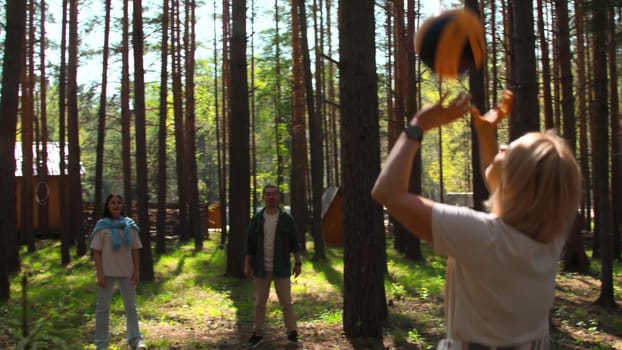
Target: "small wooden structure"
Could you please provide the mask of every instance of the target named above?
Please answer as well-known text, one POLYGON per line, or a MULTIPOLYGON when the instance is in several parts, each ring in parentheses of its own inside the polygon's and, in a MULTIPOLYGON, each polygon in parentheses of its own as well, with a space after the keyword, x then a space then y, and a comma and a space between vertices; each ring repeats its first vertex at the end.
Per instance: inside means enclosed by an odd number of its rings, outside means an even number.
POLYGON ((339 187, 328 187, 324 192, 322 198, 322 228, 325 244, 329 246, 344 246, 343 208, 342 194, 339 187))
POLYGON ((220 210, 221 210, 220 202, 219 201, 215 203, 208 206, 208 229, 211 228, 215 228, 220 229, 221 227, 221 214, 220 210))
MULTIPOLYGON (((37 145, 41 146, 40 142, 33 144, 33 228, 36 232, 40 229, 39 224, 39 212, 40 208, 46 208, 48 211, 48 230, 51 232, 60 232, 62 226, 60 211, 60 142, 47 142, 47 178, 45 182, 39 181, 38 176, 37 165, 38 156, 37 145)), ((16 142, 14 152, 16 164, 15 174, 16 180, 16 194, 17 224, 18 231, 21 227, 21 199, 22 177, 22 142, 16 142)), ((68 147, 65 143, 65 164, 68 164, 68 147)), ((82 175, 86 172, 81 164, 80 171, 82 175)), ((67 174, 67 168, 64 173, 67 174)))

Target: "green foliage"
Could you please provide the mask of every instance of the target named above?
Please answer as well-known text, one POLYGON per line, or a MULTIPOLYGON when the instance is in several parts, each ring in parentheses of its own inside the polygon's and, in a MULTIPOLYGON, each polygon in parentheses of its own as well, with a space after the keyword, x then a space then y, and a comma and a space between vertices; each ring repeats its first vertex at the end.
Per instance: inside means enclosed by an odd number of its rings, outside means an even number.
MULTIPOLYGON (((454 192, 472 192, 472 160, 471 151, 472 147, 470 125, 471 116, 467 115, 464 119, 428 133, 422 145, 423 174, 422 178, 423 192, 426 196, 440 201, 441 183, 443 193, 454 192)), ((445 104, 452 100, 460 91, 467 91, 465 78, 452 82, 440 82, 428 73, 424 73, 422 93, 422 106, 435 104, 443 94, 448 93, 445 104)), ((506 119, 498 126, 498 138, 500 143, 508 143, 508 123, 506 119)))
MULTIPOLYGON (((47 310, 44 315, 38 317, 33 321, 30 320, 30 310, 33 306, 28 299, 28 283, 29 269, 25 269, 21 276, 22 297, 19 305, 21 313, 18 317, 12 318, 0 318, 0 343, 5 342, 4 346, 19 350, 21 349, 56 348, 68 349, 79 348, 74 345, 67 344, 60 333, 55 331, 52 325, 52 319, 56 316, 53 309, 47 310)), ((7 312, 3 307, 2 312, 7 312)))
MULTIPOLYGON (((426 134, 421 150, 423 165, 423 192, 432 199, 440 200, 441 184, 443 193, 452 192, 472 192, 471 148, 470 117, 467 116, 461 121, 450 124, 426 134), (442 180, 441 177, 441 167, 442 169, 442 180)), ((450 92, 445 101, 446 105, 460 91, 465 91, 460 82, 439 84, 435 79, 429 79, 423 88, 423 106, 435 104, 443 93, 450 92)))
MULTIPOLYGON (((281 6, 279 17, 283 24, 278 37, 272 28, 257 28, 258 32, 255 42, 255 85, 253 90, 256 96, 257 132, 255 136, 257 144, 257 174, 261 182, 276 182, 276 150, 277 146, 284 160, 283 174, 289 175, 289 164, 291 104, 290 99, 291 35, 286 25, 289 21, 289 6, 281 6), (276 103, 273 98, 276 78, 281 79, 282 100, 276 103), (275 74, 275 42, 280 42, 280 75, 275 74), (274 125, 275 108, 280 110, 284 121, 279 125, 274 125), (275 136, 276 132, 279 136, 278 145, 275 136)), ((200 32, 195 70, 195 114, 196 150, 199 196, 201 202, 213 203, 218 200, 218 166, 217 147, 224 148, 217 136, 216 116, 222 117, 222 66, 219 62, 215 68, 212 41, 200 32)), ((101 30, 92 30, 103 27, 101 11, 87 11, 82 21, 87 25, 79 27, 84 32, 81 49, 80 72, 87 72, 79 75, 79 117, 81 160, 85 170, 82 184, 84 201, 94 201, 94 187, 101 64, 99 59, 94 59, 101 54, 101 30)), ((149 197, 153 199, 157 195, 159 95, 159 66, 157 62, 160 46, 160 26, 161 5, 144 4, 143 13, 147 36, 145 44, 146 79, 147 143, 148 185, 149 197)), ((119 60, 112 58, 120 55, 116 50, 111 57, 109 71, 103 170, 103 193, 119 192, 123 189, 121 146, 119 60)), ((50 77, 47 92, 47 114, 50 141, 58 141, 58 74, 57 58, 47 55, 52 61, 47 71, 50 77)), ((172 202, 177 200, 176 160, 172 108, 172 93, 169 86, 168 98, 169 112, 167 123, 167 201, 172 202)), ((112 19, 111 48, 118 50, 120 38, 114 28, 119 28, 120 8, 113 7, 112 19)), ((135 159, 134 152, 135 139, 131 138, 131 159, 135 159)), ((102 3, 88 3, 103 11, 102 3)), ((58 13, 51 11, 49 21, 59 22, 51 18, 58 13)), ((257 9, 269 14, 273 8, 257 9)), ((204 1, 198 1, 197 6, 205 6, 204 1)), ((50 45, 55 47, 56 43, 49 41, 50 45)), ((135 169, 131 176, 135 178, 135 169)))
MULTIPOLYGON (((4 346, 11 346, 12 349, 18 350, 50 349, 48 348, 65 349, 79 349, 80 347, 76 345, 70 345, 61 337, 50 332, 50 322, 48 318, 43 317, 36 320, 30 325, 29 334, 25 336, 22 332, 21 325, 13 320, 0 319, 0 335, 2 334, 12 340, 4 346)), ((2 336, 0 336, 0 340, 2 340, 2 336)))
MULTIPOLYGON (((387 262, 389 275, 385 282, 385 288, 388 298, 394 297, 400 299, 409 296, 415 296, 423 300, 427 299, 432 295, 437 295, 443 290, 446 258, 432 255, 422 263, 415 263, 394 253, 387 262)), ((428 252, 427 246, 423 252, 428 252)))
POLYGON ((416 329, 411 329, 413 330, 408 331, 408 340, 412 343, 418 345, 420 349, 433 349, 434 347, 434 343, 430 343, 426 341, 425 337, 419 333, 416 329))

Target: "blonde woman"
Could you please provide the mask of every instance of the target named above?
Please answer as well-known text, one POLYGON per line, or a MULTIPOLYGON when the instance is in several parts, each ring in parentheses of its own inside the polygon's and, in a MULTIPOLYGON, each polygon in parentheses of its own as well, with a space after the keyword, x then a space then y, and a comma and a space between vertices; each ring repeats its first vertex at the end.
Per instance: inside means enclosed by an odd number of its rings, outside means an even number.
POLYGON ((555 282, 559 257, 579 204, 581 189, 580 171, 573 154, 561 138, 551 133, 528 133, 499 151, 496 143, 495 126, 511 109, 512 93, 506 90, 498 106, 481 117, 477 109, 470 107, 470 95, 463 93, 446 106, 442 105, 444 97, 437 104, 420 110, 413 118, 391 151, 372 191, 373 198, 386 207, 387 211, 411 232, 432 245, 435 253, 448 256, 445 291, 446 338, 439 343, 437 349, 479 350, 488 349, 549 349, 548 314, 555 298, 555 282), (465 207, 445 205, 408 192, 411 165, 425 132, 458 119, 468 112, 472 113, 480 147, 481 166, 491 195, 486 203, 490 213, 478 212, 465 207))

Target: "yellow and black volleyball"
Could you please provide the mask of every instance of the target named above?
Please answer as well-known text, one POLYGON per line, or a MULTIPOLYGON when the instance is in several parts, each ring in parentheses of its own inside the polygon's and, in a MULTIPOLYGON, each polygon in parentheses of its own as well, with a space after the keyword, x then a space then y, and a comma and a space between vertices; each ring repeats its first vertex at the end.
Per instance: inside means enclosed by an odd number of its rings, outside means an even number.
POLYGON ((445 11, 437 16, 429 18, 421 25, 416 35, 415 48, 420 59, 440 78, 455 78, 459 75, 471 69, 480 69, 484 60, 486 49, 483 26, 477 14, 470 9, 464 8, 445 11))

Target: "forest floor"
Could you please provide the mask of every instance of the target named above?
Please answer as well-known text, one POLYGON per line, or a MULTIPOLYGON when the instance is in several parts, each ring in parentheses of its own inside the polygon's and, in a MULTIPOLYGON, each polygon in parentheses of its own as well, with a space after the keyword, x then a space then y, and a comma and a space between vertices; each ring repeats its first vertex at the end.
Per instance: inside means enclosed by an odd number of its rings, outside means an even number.
MULTIPOLYGON (((324 324, 313 322, 299 322, 299 331, 302 339, 299 344, 288 343, 280 324, 269 326, 267 340, 259 347, 263 349, 297 349, 320 350, 374 349, 435 349, 435 345, 444 335, 442 314, 443 302, 439 296, 431 299, 422 299, 407 297, 389 301, 390 320, 386 325, 383 344, 353 344, 345 337, 341 324, 324 324), (418 324, 409 320, 411 313, 420 314, 425 321, 418 324)), ((557 293, 551 321, 553 349, 609 349, 622 350, 622 315, 620 309, 607 311, 594 303, 600 292, 600 281, 590 276, 583 276, 576 274, 561 274, 557 282, 557 293)), ((221 322, 202 325, 197 324, 182 328, 176 327, 155 327, 148 332, 175 343, 170 349, 243 349, 251 330, 249 324, 239 330, 234 322, 221 322)), ((622 276, 618 275, 616 281, 618 288, 622 285, 622 276)), ((280 322, 280 314, 273 312, 273 316, 280 322)), ((272 302, 277 304, 277 299, 272 295, 272 302)), ((617 297, 619 302, 620 294, 618 289, 617 297)))
MULTIPOLYGON (((301 276, 293 280, 292 288, 301 341, 297 344, 288 344, 282 325, 282 315, 273 291, 268 305, 266 340, 259 349, 315 349, 319 350, 380 349, 433 349, 444 332, 443 307, 444 259, 431 255, 429 247, 424 245, 425 262, 417 263, 407 260, 388 249, 388 274, 385 284, 389 315, 383 329, 384 335, 382 344, 361 342, 353 345, 344 335, 342 324, 343 296, 343 248, 327 248, 327 261, 304 260, 301 276)), ((166 254, 154 256, 155 281, 137 285, 137 299, 141 330, 150 349, 244 349, 252 330, 253 289, 251 280, 223 277, 226 264, 226 251, 218 246, 217 239, 205 241, 203 251, 196 253, 192 244, 169 241, 166 254)), ((29 302, 27 308, 31 326, 31 338, 36 329, 43 349, 95 349, 91 343, 94 329, 95 279, 90 256, 74 257, 70 266, 61 267, 58 241, 39 241, 37 253, 23 255, 23 265, 29 279, 27 293, 29 302)), ((551 315, 553 349, 622 349, 622 314, 620 310, 622 290, 622 263, 616 263, 614 267, 615 293, 618 309, 606 310, 594 304, 600 293, 599 262, 592 259, 591 273, 587 275, 559 273, 556 300, 551 315)), ((21 273, 11 281, 11 298, 6 305, 0 305, 0 349, 18 349, 17 343, 25 339, 21 331, 22 301, 21 273)), ((111 349, 127 349, 124 339, 125 329, 122 304, 117 292, 111 310, 111 349)))

